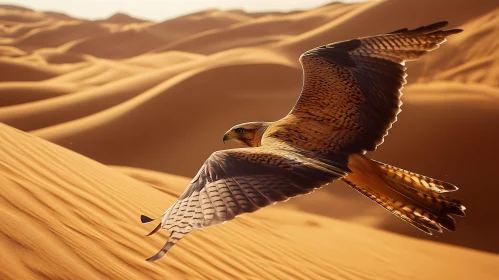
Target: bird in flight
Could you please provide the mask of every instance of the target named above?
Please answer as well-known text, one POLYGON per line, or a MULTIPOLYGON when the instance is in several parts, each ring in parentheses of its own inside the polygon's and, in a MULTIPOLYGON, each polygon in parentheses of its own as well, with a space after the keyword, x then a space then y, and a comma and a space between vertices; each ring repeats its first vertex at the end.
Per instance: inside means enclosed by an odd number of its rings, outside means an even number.
MULTIPOLYGON (((463 31, 459 29, 442 30, 448 22, 440 22, 410 30, 406 28, 380 35, 361 38, 324 45, 307 51, 301 55, 300 60, 303 69, 304 83, 300 97, 288 115, 274 122, 252 122, 236 125, 224 134, 223 141, 235 141, 246 147, 217 151, 211 154, 181 196, 162 216, 161 222, 149 235, 163 228, 172 232, 166 243, 157 254, 146 260, 154 261, 160 258, 185 235, 194 230, 229 221, 242 214, 253 212, 263 207, 307 193, 335 180, 341 180, 398 217, 427 234, 444 229, 455 231, 455 222, 451 215, 464 216, 465 208, 461 202, 443 194, 458 189, 454 185, 373 160, 365 156, 366 151, 373 151, 381 144, 401 110, 401 90, 406 81, 405 62, 417 59, 446 41, 446 37, 463 31)), ((152 218, 142 215, 141 219, 143 223, 153 222, 152 218)))

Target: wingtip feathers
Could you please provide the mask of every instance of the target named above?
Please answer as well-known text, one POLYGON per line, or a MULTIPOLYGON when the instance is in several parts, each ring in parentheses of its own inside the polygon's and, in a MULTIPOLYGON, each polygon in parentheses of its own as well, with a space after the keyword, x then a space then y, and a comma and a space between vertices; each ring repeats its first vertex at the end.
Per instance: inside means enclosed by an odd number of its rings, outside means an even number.
POLYGON ((153 256, 150 256, 152 257, 146 259, 146 261, 151 262, 153 262, 163 257, 166 253, 166 251, 162 250, 161 249, 158 253, 153 256))
POLYGON ((463 31, 463 29, 458 29, 440 30, 449 24, 449 22, 447 21, 441 21, 428 25, 419 27, 411 30, 412 29, 404 28, 400 29, 387 33, 388 34, 409 33, 422 33, 430 35, 441 35, 448 36, 459 33, 463 31))
POLYGON ((145 236, 149 236, 155 233, 160 229, 161 229, 162 225, 162 223, 159 223, 150 233, 145 236))
POLYGON ((155 220, 156 219, 153 219, 147 216, 143 215, 140 216, 141 222, 143 224, 147 224, 155 220))

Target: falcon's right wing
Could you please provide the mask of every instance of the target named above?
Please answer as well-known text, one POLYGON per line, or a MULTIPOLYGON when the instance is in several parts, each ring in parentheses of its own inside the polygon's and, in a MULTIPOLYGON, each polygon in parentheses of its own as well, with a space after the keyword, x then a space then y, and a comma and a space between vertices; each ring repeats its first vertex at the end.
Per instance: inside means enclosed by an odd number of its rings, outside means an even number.
MULTIPOLYGON (((154 256, 147 260, 152 261, 159 259, 179 240, 190 231, 228 221, 241 214, 253 212, 261 208, 298 195, 309 193, 327 183, 345 176, 348 171, 346 157, 338 155, 335 161, 337 167, 302 155, 298 152, 282 147, 275 149, 265 146, 254 148, 246 148, 218 151, 212 154, 206 161, 180 198, 165 212, 161 223, 151 234, 160 229, 171 230, 172 234, 162 249, 154 256)), ((143 222, 149 222, 153 220, 143 216, 143 222)))

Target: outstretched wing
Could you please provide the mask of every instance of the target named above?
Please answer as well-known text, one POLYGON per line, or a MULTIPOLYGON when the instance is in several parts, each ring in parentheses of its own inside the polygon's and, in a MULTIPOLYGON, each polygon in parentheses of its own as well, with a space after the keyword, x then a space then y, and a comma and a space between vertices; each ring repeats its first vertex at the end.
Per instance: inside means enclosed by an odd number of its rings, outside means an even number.
MULTIPOLYGON (((281 147, 277 149, 262 146, 257 148, 247 148, 219 151, 214 153, 208 158, 186 190, 174 204, 165 212, 161 223, 151 234, 162 228, 166 230, 171 230, 172 234, 160 252, 147 260, 152 261, 160 258, 179 240, 190 231, 228 221, 241 214, 253 212, 261 208, 295 196, 308 193, 324 184, 345 176, 348 171, 346 157, 338 155, 336 161, 337 167, 322 162, 305 156, 292 150, 281 147)), ((151 222, 147 218, 143 216, 143 222, 151 222)))
POLYGON ((356 153, 374 150, 383 140, 400 110, 400 99, 402 86, 406 83, 404 62, 416 59, 427 52, 435 49, 444 42, 447 36, 461 32, 461 29, 441 30, 448 22, 441 22, 411 30, 403 29, 387 34, 362 38, 321 46, 305 52, 300 58, 304 73, 304 85, 299 100, 288 116, 284 118, 272 137, 283 139, 292 132, 296 136, 293 140, 294 145, 305 149, 325 152, 330 151, 338 151, 346 153, 356 153))

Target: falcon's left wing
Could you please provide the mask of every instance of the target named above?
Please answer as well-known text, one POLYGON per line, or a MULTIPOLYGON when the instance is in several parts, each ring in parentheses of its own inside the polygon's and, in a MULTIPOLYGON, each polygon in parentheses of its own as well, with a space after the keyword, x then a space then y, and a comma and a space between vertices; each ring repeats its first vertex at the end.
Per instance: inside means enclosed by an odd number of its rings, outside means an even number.
POLYGON ((310 150, 327 152, 360 153, 373 150, 382 142, 400 110, 400 91, 405 83, 405 71, 404 62, 416 59, 428 52, 435 49, 444 42, 448 36, 461 32, 461 29, 441 30, 448 22, 439 22, 412 30, 402 29, 386 34, 355 39, 321 46, 305 52, 300 59, 303 68, 304 82, 302 92, 294 108, 278 125, 280 130, 269 136, 287 141, 298 147, 310 150), (295 135, 292 141, 285 138, 292 133, 295 135))
MULTIPOLYGON (((267 146, 263 146, 256 148, 246 148, 218 151, 212 154, 206 161, 180 198, 165 212, 161 223, 150 234, 160 229, 171 230, 172 234, 162 249, 147 261, 154 261, 160 258, 179 240, 190 231, 228 221, 241 214, 253 212, 261 208, 298 195, 309 193, 327 183, 345 176, 348 171, 346 157, 338 155, 335 159, 336 167, 329 162, 332 156, 328 156, 328 165, 319 160, 307 157, 295 150, 281 146, 277 149, 267 146)), ((142 215, 142 221, 147 223, 153 220, 142 215)))

